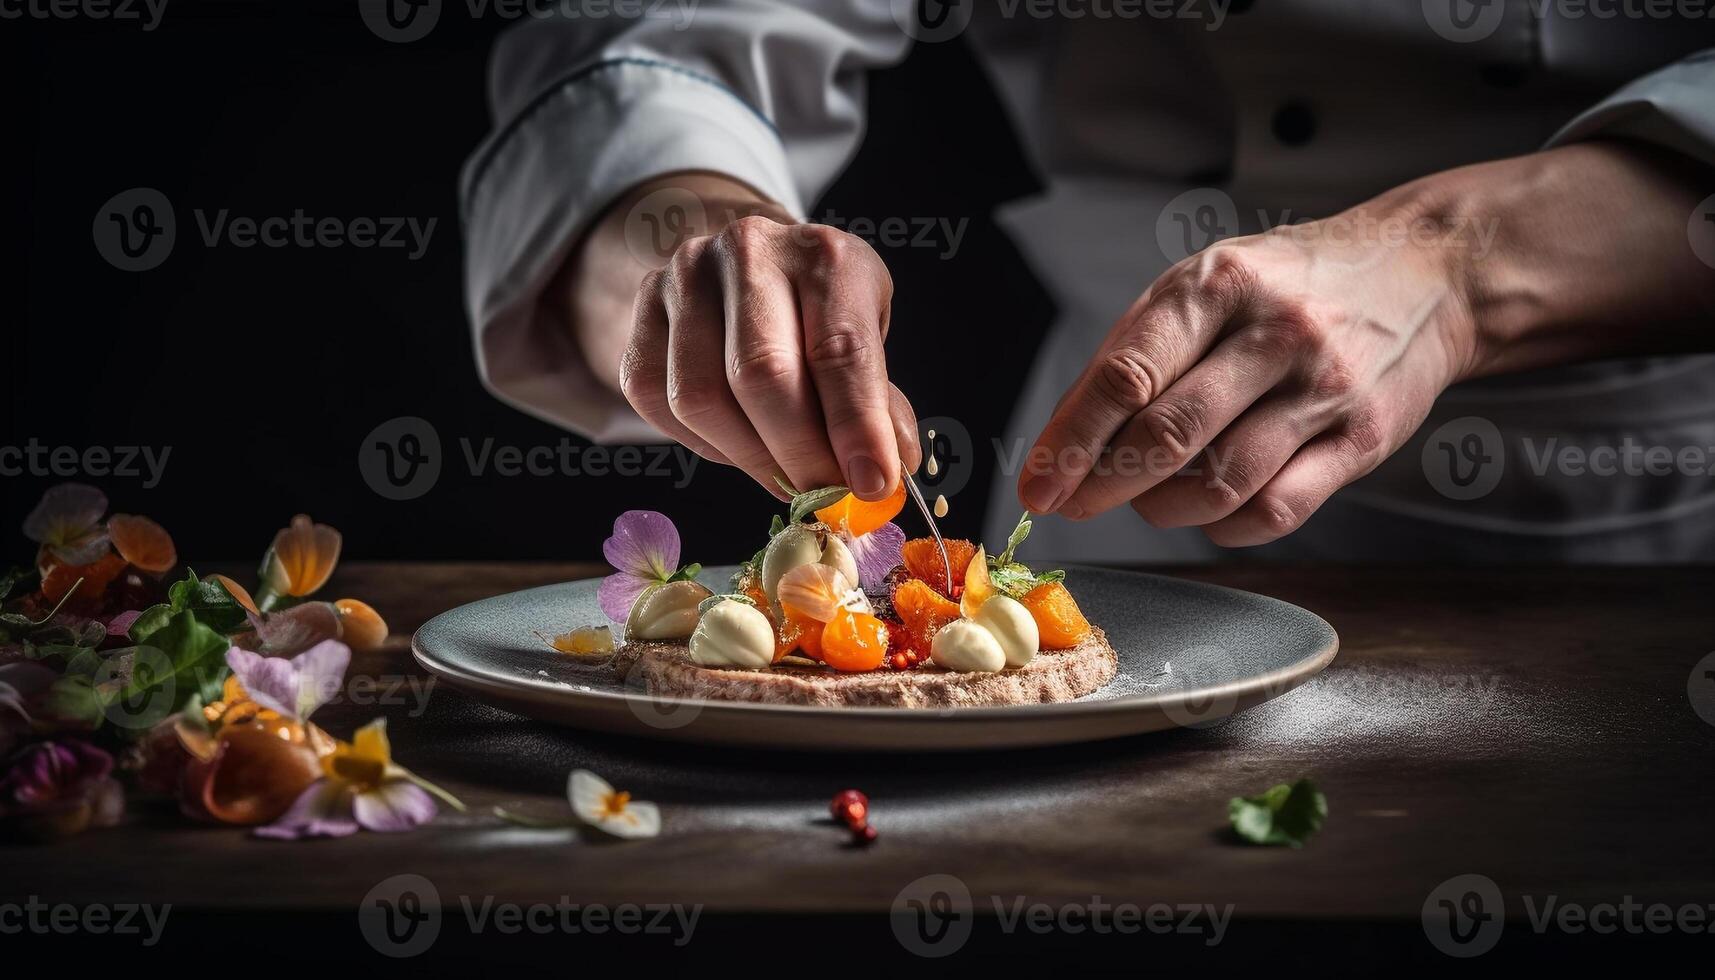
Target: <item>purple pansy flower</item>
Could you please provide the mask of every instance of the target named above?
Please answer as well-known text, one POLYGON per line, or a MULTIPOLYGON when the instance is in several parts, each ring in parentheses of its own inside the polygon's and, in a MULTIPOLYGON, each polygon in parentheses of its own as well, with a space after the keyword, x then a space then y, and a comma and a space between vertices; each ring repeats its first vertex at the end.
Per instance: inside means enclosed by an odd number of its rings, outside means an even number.
POLYGON ((254 702, 294 719, 306 719, 318 708, 339 692, 352 653, 347 645, 336 640, 324 640, 292 658, 270 657, 236 647, 227 650, 226 660, 234 675, 254 702))
POLYGON ((855 538, 845 535, 844 540, 858 568, 861 586, 867 592, 881 592, 890 572, 903 562, 902 549, 906 537, 904 531, 894 523, 888 522, 868 533, 855 538))
POLYGON ((11 767, 0 780, 0 816, 20 821, 26 833, 36 837, 56 837, 76 833, 89 826, 109 826, 117 823, 123 813, 124 801, 121 786, 112 778, 113 760, 107 752, 79 740, 37 742, 24 748, 14 757, 11 767))
POLYGON ((624 623, 636 598, 648 587, 671 579, 677 572, 680 555, 680 537, 672 521, 665 515, 655 511, 631 510, 623 513, 615 520, 612 535, 603 543, 603 554, 617 572, 603 579, 598 592, 598 600, 603 611, 612 621, 624 623))

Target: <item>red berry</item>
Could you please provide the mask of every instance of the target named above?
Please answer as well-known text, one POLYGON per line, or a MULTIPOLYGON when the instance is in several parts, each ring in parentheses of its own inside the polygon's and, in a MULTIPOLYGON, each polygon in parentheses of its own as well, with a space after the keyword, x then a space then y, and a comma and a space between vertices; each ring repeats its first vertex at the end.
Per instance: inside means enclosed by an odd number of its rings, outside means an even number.
POLYGON ((862 827, 867 820, 868 800, 864 794, 854 789, 848 789, 835 794, 829 807, 833 818, 853 828, 862 827))

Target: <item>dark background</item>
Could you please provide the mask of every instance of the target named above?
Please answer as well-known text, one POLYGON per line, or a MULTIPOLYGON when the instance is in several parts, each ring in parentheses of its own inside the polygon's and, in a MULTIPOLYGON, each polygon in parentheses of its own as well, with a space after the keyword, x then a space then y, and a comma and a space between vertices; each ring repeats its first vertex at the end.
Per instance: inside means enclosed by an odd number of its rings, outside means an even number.
MULTIPOLYGON (((564 433, 496 402, 479 385, 463 303, 457 172, 489 127, 484 88, 488 50, 504 19, 471 20, 465 3, 450 0, 427 38, 402 45, 380 40, 361 22, 356 2, 169 2, 158 26, 85 20, 0 20, 8 92, 5 135, 8 270, 23 270, 5 307, 6 399, 0 446, 172 447, 160 485, 145 489, 142 477, 95 477, 117 511, 148 514, 166 525, 188 563, 259 555, 276 529, 301 510, 344 531, 347 558, 596 558, 615 514, 630 507, 723 515, 721 520, 680 520, 687 560, 732 561, 756 549, 776 504, 737 472, 703 464, 683 491, 674 478, 471 476, 458 439, 522 447, 557 444, 564 433), (194 211, 238 216, 436 219, 428 252, 413 262, 399 249, 205 246, 194 211), (371 490, 358 471, 359 444, 377 424, 415 414, 437 427, 444 455, 439 483, 417 500, 388 501, 371 490), (179 227, 171 256, 149 272, 119 272, 95 250, 91 228, 98 210, 117 192, 150 186, 171 200, 179 227)), ((1012 405, 992 393, 1016 388, 1053 313, 1048 298, 989 216, 995 203, 1034 189, 998 104, 963 43, 921 45, 902 67, 871 76, 872 129, 853 165, 814 211, 866 217, 937 216, 971 221, 956 256, 942 261, 933 250, 877 246, 897 282, 889 367, 921 416, 958 415, 979 447, 998 434, 1012 405), (956 373, 928 337, 951 323, 968 343, 956 373)), ((0 476, 0 562, 29 555, 17 524, 57 476, 0 476)), ((978 458, 946 530, 976 535, 993 462, 978 458)))

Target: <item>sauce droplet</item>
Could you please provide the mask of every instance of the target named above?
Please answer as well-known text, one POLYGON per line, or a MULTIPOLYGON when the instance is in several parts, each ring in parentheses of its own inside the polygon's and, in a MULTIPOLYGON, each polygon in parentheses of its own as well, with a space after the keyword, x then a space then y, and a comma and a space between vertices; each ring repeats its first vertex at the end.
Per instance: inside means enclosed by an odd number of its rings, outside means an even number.
POLYGON ((931 441, 935 440, 936 434, 936 430, 932 429, 927 429, 927 439, 931 441))
POLYGON ((946 518, 949 508, 948 501, 944 495, 937 495, 934 505, 934 513, 937 518, 946 518))
POLYGON ((939 465, 935 456, 931 455, 926 459, 926 472, 928 476, 933 477, 937 476, 939 471, 939 465))

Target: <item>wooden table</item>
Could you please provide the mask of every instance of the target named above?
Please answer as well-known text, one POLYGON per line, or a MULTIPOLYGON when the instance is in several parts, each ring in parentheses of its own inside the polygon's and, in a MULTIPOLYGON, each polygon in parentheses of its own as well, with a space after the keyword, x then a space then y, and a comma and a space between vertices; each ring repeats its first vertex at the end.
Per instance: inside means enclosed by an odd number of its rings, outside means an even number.
MULTIPOLYGON (((1715 727, 1700 719, 1687 692, 1696 664, 1714 649, 1715 569, 1209 568, 1175 573, 1280 597, 1319 613, 1341 633, 1341 656, 1317 681, 1217 726, 1080 747, 980 755, 824 756, 647 742, 542 727, 435 684, 410 660, 408 635, 431 614, 478 597, 600 572, 588 564, 350 564, 327 593, 367 598, 396 630, 387 648, 353 663, 368 683, 317 717, 341 736, 379 712, 387 715, 397 757, 472 805, 414 833, 293 844, 256 841, 240 830, 189 826, 174 814, 143 810, 122 827, 51 846, 0 850, 0 900, 75 903, 173 902, 175 919, 158 946, 194 953, 259 941, 268 956, 312 960, 341 947, 378 960, 360 938, 355 910, 378 881, 409 872, 431 880, 445 910, 433 957, 487 962, 574 950, 643 964, 640 954, 753 957, 784 937, 822 969, 861 955, 927 968, 895 939, 887 912, 909 883, 929 874, 952 874, 968 888, 978 915, 960 962, 1091 953, 1213 966, 1300 961, 1313 968, 1376 962, 1452 965, 1429 941, 1419 918, 1434 889, 1467 872, 1492 878, 1504 896, 1505 933, 1484 964, 1555 956, 1624 958, 1676 942, 1707 954, 1715 935, 1598 935, 1532 927, 1544 904, 1715 905, 1715 727), (702 906, 694 941, 680 946, 660 936, 497 935, 493 918, 472 938, 463 898, 476 908, 566 900, 579 906, 672 903, 702 906), (658 840, 614 845, 583 842, 572 831, 519 829, 490 815, 494 804, 559 815, 566 772, 585 766, 663 807, 666 828, 658 840), (1222 941, 1210 948, 1207 934, 1040 933, 1003 921, 1019 903, 1085 910, 1094 902, 1232 907, 1222 941), (1308 774, 1329 797, 1327 828, 1300 851, 1240 846, 1223 833, 1227 798, 1308 774), (881 839, 870 849, 853 849, 825 818, 829 796, 850 786, 869 793, 881 839), (301 943, 278 936, 299 919, 309 930, 301 943)), ((91 956, 135 947, 54 936, 91 956)))

